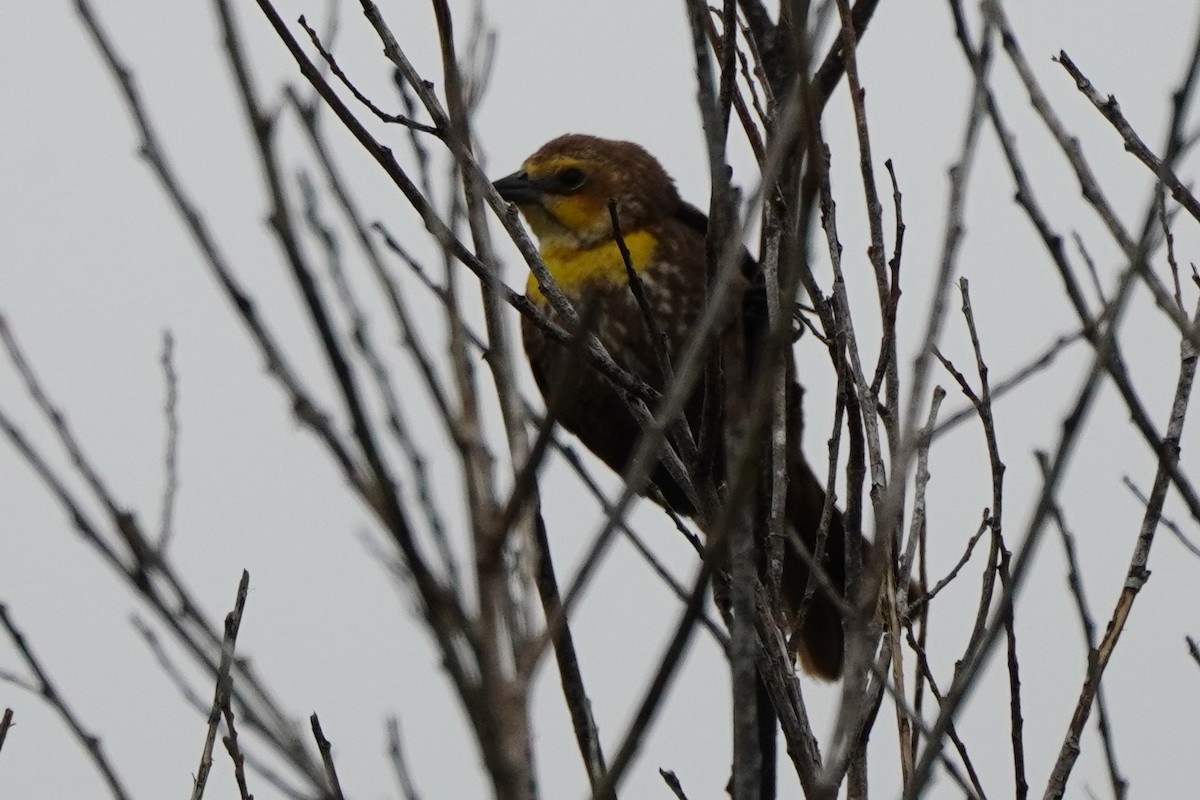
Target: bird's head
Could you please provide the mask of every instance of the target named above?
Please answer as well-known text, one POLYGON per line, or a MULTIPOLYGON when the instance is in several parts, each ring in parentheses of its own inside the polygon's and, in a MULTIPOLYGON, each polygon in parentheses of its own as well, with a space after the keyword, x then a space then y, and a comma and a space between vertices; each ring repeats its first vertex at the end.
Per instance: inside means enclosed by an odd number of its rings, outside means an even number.
POLYGON ((525 161, 520 170, 495 182, 495 187, 502 197, 518 206, 543 247, 587 248, 612 239, 613 234, 608 202, 615 201, 622 233, 628 234, 672 213, 680 201, 675 185, 657 160, 639 145, 580 134, 566 134, 547 143, 525 161))

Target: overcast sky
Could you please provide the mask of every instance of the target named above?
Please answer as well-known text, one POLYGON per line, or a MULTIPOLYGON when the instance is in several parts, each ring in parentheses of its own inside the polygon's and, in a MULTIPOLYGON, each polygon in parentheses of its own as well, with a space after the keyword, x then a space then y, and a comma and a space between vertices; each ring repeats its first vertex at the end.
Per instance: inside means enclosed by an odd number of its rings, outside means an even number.
MULTIPOLYGON (((213 618, 230 608, 241 569, 249 569, 252 588, 239 644, 298 719, 319 711, 349 796, 397 797, 384 752, 384 718, 398 713, 417 785, 428 798, 479 797, 485 788, 475 745, 409 603, 361 543, 372 522, 311 436, 300 430, 138 153, 135 135, 110 79, 68 2, 0 4, 0 143, 0 308, 113 491, 152 528, 162 496, 163 382, 158 362, 164 329, 174 334, 181 395, 182 475, 172 556, 213 618)), ((476 124, 489 173, 504 175, 547 139, 570 130, 639 141, 663 161, 688 199, 706 205, 708 180, 684 4, 631 0, 504 0, 486 9, 498 37, 494 73, 476 124)), ((205 724, 162 673, 128 621, 140 604, 78 539, 55 501, 6 442, 0 445, 0 596, 91 731, 98 735, 136 797, 185 797, 200 754, 205 724)), ((208 3, 99 0, 95 8, 138 78, 146 104, 187 189, 296 362, 325 398, 333 398, 315 342, 264 220, 267 203, 208 3)), ((1022 0, 1006 6, 1039 81, 1086 153, 1124 224, 1136 230, 1151 190, 1151 178, 1050 57, 1064 49, 1156 150, 1196 28, 1194 1, 1022 0)), ((970 87, 945 2, 884 0, 859 53, 876 159, 892 158, 904 195, 905 239, 900 327, 903 369, 912 361, 943 236, 949 168, 960 147, 970 87)), ((1136 797, 1189 797, 1200 780, 1195 744, 1200 716, 1200 668, 1187 657, 1182 637, 1200 635, 1200 562, 1163 530, 1149 559, 1151 571, 1107 676, 1118 759, 1136 797)), ((982 342, 994 379, 1010 374, 1075 325, 1058 276, 1018 207, 993 134, 985 130, 969 200, 960 273, 969 278, 982 342)), ((1077 537, 1088 596, 1102 625, 1121 588, 1143 509, 1120 481, 1125 474, 1147 492, 1156 464, 1114 391, 1105 386, 1059 497, 1077 537)), ((602 570, 574 625, 582 666, 606 745, 621 735, 679 607, 625 544, 619 544, 602 570)), ((1041 792, 1084 678, 1085 658, 1058 540, 1048 535, 1017 609, 1030 783, 1041 792)), ((627 784, 627 797, 666 797, 656 767, 674 769, 693 798, 722 796, 729 765, 727 675, 714 644, 701 634, 627 784)), ((1079 344, 995 409, 1006 478, 1005 529, 1011 547, 1024 535, 1038 484, 1034 449, 1052 449, 1090 358, 1079 344)), ((0 798, 103 797, 103 783, 58 718, 33 696, 0 682, 0 708, 13 707, 17 723, 0 753, 0 798)), ((998 58, 994 83, 1041 201, 1060 233, 1080 232, 1108 290, 1123 263, 1007 66, 998 58)), ((992 497, 981 429, 968 423, 938 443, 931 456, 930 575, 940 577, 953 565, 992 497)), ((851 115, 843 85, 825 116, 847 271, 862 338, 871 342, 874 301, 851 115)), ((1178 370, 1178 337, 1140 289, 1121 336, 1134 381, 1162 430, 1178 370)), ((1006 676, 993 668, 958 727, 994 797, 1011 793, 1006 676)), ((539 778, 546 798, 584 797, 586 783, 551 667, 541 671, 537 698, 539 778)), ((602 518, 560 463, 551 461, 543 485, 546 517, 562 573, 568 574, 602 518)), ((432 253, 414 211, 331 119, 327 129, 370 217, 384 220, 420 253, 432 253)), ((965 642, 978 594, 979 558, 933 609, 930 661, 944 687, 965 642)), ((336 48, 343 65, 385 108, 397 109, 386 62, 356 3, 344 2, 336 48)), ((835 375, 811 336, 798 345, 812 461, 824 465, 835 375)), ((441 85, 432 13, 418 0, 379 3, 418 70, 441 85)), ((263 96, 300 76, 257 8, 236 2, 263 96)), ((64 469, 65 461, 6 361, 0 368, 0 406, 64 469)), ((645 503, 634 517, 680 577, 692 574, 694 555, 659 512, 645 503)), ((875 732, 872 781, 877 797, 896 796, 899 776, 888 709, 875 732)), ((1093 724, 1067 795, 1106 794, 1107 778, 1093 724)), ((972 362, 964 325, 955 313, 943 337, 943 351, 969 374, 972 362)), ((434 452, 436 484, 453 507, 460 483, 451 454, 434 452)), ((829 732, 835 692, 815 685, 808 694, 817 732, 829 732)), ((283 130, 288 169, 315 169, 293 124, 283 130)), ((325 0, 280 1, 283 18, 326 19, 325 0)), ((1179 262, 1200 260, 1196 223, 1179 215, 1179 262)), ((733 144, 734 181, 753 188, 752 160, 739 140, 733 144)), ((235 797, 230 767, 218 758, 208 797, 235 797)), ((441 329, 434 302, 411 286, 435 342, 441 329)), ((521 287, 526 273, 514 249, 505 248, 506 280, 521 287)), ((1183 467, 1200 478, 1195 435, 1184 431, 1183 467)), ((435 426, 415 391, 408 407, 417 430, 435 426)), ((1183 506, 1169 497, 1165 513, 1200 540, 1183 506)), ((22 670, 14 650, 2 641, 0 670, 22 670)), ((946 375, 947 412, 965 402, 946 375)), ((404 135, 393 127, 380 134, 400 151, 404 135)), ((255 797, 278 796, 252 775, 255 797)), ((462 2, 458 26, 467 30, 470 4, 462 2)), ((932 796, 953 795, 944 777, 932 796)), ((391 351, 401 376, 409 362, 391 351)), ((382 317, 379 341, 392 340, 382 317)), ((1195 158, 1179 171, 1195 177, 1195 158)))

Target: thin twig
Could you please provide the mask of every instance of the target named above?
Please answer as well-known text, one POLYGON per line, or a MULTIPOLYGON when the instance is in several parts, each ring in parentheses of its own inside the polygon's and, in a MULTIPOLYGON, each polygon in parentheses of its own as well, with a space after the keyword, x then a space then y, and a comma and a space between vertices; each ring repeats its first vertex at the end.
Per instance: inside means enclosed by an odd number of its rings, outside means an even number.
POLYGON ((400 124, 412 130, 427 133, 441 138, 445 135, 439 128, 418 122, 405 115, 389 114, 381 110, 352 83, 342 70, 333 56, 322 43, 318 34, 308 24, 304 15, 300 15, 298 22, 308 34, 311 41, 334 74, 351 92, 358 101, 364 105, 383 122, 400 124))
POLYGON ((705 604, 712 572, 707 561, 701 565, 693 585, 688 604, 676 625, 675 632, 664 651, 650 684, 647 688, 627 731, 621 740, 622 744, 599 785, 593 789, 592 800, 601 800, 615 793, 633 757, 639 750, 642 739, 660 708, 663 697, 672 682, 695 627, 699 612, 705 604))
POLYGON ((337 773, 332 753, 332 745, 324 734, 319 721, 318 715, 314 712, 310 717, 311 729, 324 765, 328 789, 330 793, 330 800, 345 800, 337 773))
POLYGON ((179 484, 178 455, 180 435, 180 426, 178 410, 178 377, 174 365, 174 339, 169 331, 163 331, 163 348, 160 361, 163 371, 165 388, 164 413, 166 424, 166 433, 164 451, 164 482, 157 549, 160 554, 164 552, 171 536, 175 505, 179 484))
POLYGON ((984 533, 990 530, 991 524, 990 513, 988 509, 984 509, 981 521, 976 531, 969 539, 962 555, 950 572, 922 597, 910 606, 910 613, 926 605, 955 579, 969 560, 975 546, 984 533))
POLYGON ((659 768, 659 774, 672 792, 678 800, 688 800, 688 799, 676 774, 672 771, 659 768))
MULTIPOLYGON (((900 639, 901 621, 908 619, 911 612, 909 592, 910 580, 918 542, 923 539, 926 526, 926 497, 930 473, 928 467, 930 441, 918 446, 912 516, 907 545, 903 554, 898 554, 899 564, 895 580, 889 583, 888 601, 885 606, 888 635, 897 643, 900 639)), ((903 702, 897 704, 897 729, 901 759, 902 781, 905 786, 911 779, 914 765, 915 741, 910 720, 899 710, 903 702)), ((901 648, 894 647, 892 653, 892 683, 896 688, 900 698, 904 702, 904 679, 901 648)), ((931 401, 929 414, 924 430, 929 431, 934 427, 945 392, 940 386, 936 386, 931 401)))
MULTIPOLYGON (((1164 515, 1160 519, 1160 524, 1173 534, 1183 547, 1195 556, 1200 557, 1200 546, 1191 541, 1176 522, 1164 515)), ((1149 506, 1149 501, 1128 475, 1122 477, 1123 483, 1143 506, 1149 506)))
POLYGON ((1125 142, 1125 149, 1147 166, 1170 192, 1172 197, 1196 220, 1200 222, 1200 202, 1184 184, 1171 167, 1155 156, 1126 119, 1115 97, 1111 95, 1103 97, 1063 50, 1054 60, 1064 68, 1075 82, 1079 90, 1113 127, 1125 142))
MULTIPOLYGON (((989 371, 983 356, 970 299, 968 282, 965 277, 958 280, 962 298, 962 312, 967 325, 975 357, 980 386, 976 407, 985 433, 992 479, 992 504, 990 525, 998 558, 996 569, 1004 592, 1011 596, 1014 590, 1008 564, 1012 555, 1005 546, 1002 532, 1004 475, 1007 467, 1001 460, 995 426, 989 379, 989 371)), ((1010 720, 1015 792, 1016 800, 1023 800, 1029 794, 1025 768, 1023 722, 1021 703, 1019 663, 1016 647, 1016 636, 1013 606, 1010 602, 1004 617, 1006 638, 1010 696, 1010 720)))
POLYGON ((222 740, 234 765, 235 780, 237 784, 241 800, 253 800, 253 796, 249 790, 245 771, 246 759, 240 748, 235 724, 234 713, 227 697, 222 712, 224 717, 227 734, 222 740))
MULTIPOLYGON (((1096 656, 1096 634, 1095 625, 1084 591, 1082 575, 1079 565, 1074 536, 1069 530, 1060 507, 1056 504, 1050 512, 1062 540, 1068 565, 1067 583, 1075 602, 1087 650, 1087 666, 1090 674, 1094 668, 1096 656)), ((1104 749, 1113 795, 1116 800, 1122 800, 1127 794, 1128 782, 1121 774, 1116 761, 1115 744, 1103 685, 1098 684, 1096 693, 1097 725, 1104 749)), ((1048 471, 1048 455, 1039 451, 1036 455, 1044 476, 1048 471)))
MULTIPOLYGON (((7 633, 14 646, 36 678, 36 683, 26 687, 39 695, 64 721, 75 739, 85 751, 103 778, 115 800, 129 800, 131 797, 104 751, 100 738, 86 730, 81 721, 52 681, 47 670, 33 652, 24 635, 12 620, 5 604, 0 603, 0 624, 7 633)), ((11 710, 6 710, 0 729, 0 745, 11 723, 11 710)))
POLYGON ((5 708, 3 713, 0 717, 0 750, 2 750, 8 732, 11 728, 14 714, 12 708, 5 708))
MULTIPOLYGON (((1051 365, 1057 357, 1072 345, 1085 339, 1085 331, 1078 330, 1058 337, 1040 353, 1023 366, 1016 369, 1010 375, 999 381, 993 386, 991 392, 993 403, 1019 387, 1031 378, 1051 365)), ((936 426, 930 435, 937 438, 969 419, 974 417, 978 414, 974 405, 968 401, 964 407, 950 414, 936 426)))
MULTIPOLYGON (((199 713, 207 715, 210 709, 209 703, 189 683, 184 671, 171 657, 153 629, 136 614, 129 619, 135 630, 149 649, 151 654, 168 679, 181 694, 186 704, 199 713)), ((242 753, 246 763, 255 773, 285 796, 297 800, 309 797, 312 790, 298 787, 284 778, 277 768, 251 753, 242 753)), ((234 685, 230 687, 235 690, 230 699, 239 703, 239 712, 245 718, 249 712, 256 731, 261 726, 234 685)))
POLYGON ((661 374, 663 378, 662 385, 668 386, 674 381, 674 372, 671 366, 668 340, 648 300, 642 280, 634 265, 621 228, 616 200, 609 198, 607 207, 612 227, 613 239, 616 244, 623 263, 630 290, 638 307, 661 374))
POLYGON ((1200 647, 1195 639, 1189 636, 1185 636, 1185 640, 1190 654, 1193 660, 1200 666, 1200 647))
POLYGON ((231 673, 233 667, 236 642, 248 593, 249 583, 249 573, 244 569, 239 584, 233 609, 226 617, 224 625, 224 636, 212 703, 209 711, 207 732, 191 796, 192 800, 202 800, 212 765, 212 754, 223 709, 229 706, 232 680, 231 673))
MULTIPOLYGON (((564 621, 554 642, 554 648, 564 699, 571 717, 577 743, 592 786, 599 785, 606 768, 606 764, 597 726, 592 711, 592 704, 585 687, 573 636, 569 624, 564 621)), ((555 618, 562 610, 562 600, 550 550, 549 539, 543 519, 539 513, 535 521, 537 553, 536 581, 545 619, 555 618)))
MULTIPOLYGON (((943 703, 944 699, 930 666, 924 646, 914 636, 911 623, 906 625, 907 642, 917 657, 917 669, 939 706, 943 703)), ((950 739, 964 765, 973 790, 981 800, 987 797, 968 751, 954 725, 950 723, 947 728, 946 736, 950 739)), ((975 539, 982 535, 986 527, 981 527, 975 539)))
POLYGON ((1105 292, 1101 283, 1098 271, 1094 260, 1091 255, 1082 238, 1078 232, 1072 231, 1072 238, 1075 243, 1081 257, 1084 261, 1087 270, 1098 299, 1102 306, 1107 306, 1107 301, 1105 292))
POLYGON ((403 750, 399 721, 397 717, 391 715, 386 722, 388 745, 388 754, 402 794, 405 800, 420 800, 420 796, 414 785, 403 750))

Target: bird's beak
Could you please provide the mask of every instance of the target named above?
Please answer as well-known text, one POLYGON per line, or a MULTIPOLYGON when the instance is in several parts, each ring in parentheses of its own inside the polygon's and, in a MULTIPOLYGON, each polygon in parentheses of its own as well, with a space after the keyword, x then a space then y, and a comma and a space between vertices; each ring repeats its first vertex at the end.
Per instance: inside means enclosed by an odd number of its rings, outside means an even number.
POLYGON ((493 185, 502 198, 519 205, 537 203, 542 193, 540 189, 529 177, 527 171, 521 170, 495 181, 493 185))

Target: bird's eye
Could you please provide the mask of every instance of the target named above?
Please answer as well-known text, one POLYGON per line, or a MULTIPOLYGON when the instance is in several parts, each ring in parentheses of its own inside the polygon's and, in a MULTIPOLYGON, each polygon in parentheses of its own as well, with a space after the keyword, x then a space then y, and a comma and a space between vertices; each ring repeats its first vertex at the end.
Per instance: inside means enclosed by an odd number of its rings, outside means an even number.
POLYGON ((558 171, 555 176, 556 187, 561 191, 569 192, 577 190, 584 184, 586 177, 585 173, 581 169, 570 167, 558 171))

